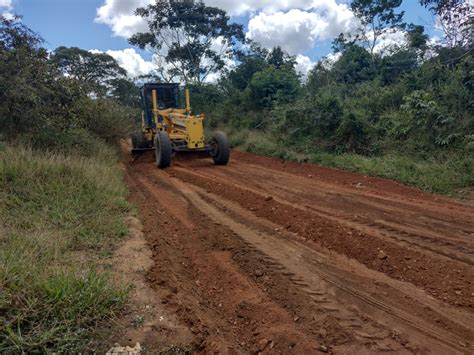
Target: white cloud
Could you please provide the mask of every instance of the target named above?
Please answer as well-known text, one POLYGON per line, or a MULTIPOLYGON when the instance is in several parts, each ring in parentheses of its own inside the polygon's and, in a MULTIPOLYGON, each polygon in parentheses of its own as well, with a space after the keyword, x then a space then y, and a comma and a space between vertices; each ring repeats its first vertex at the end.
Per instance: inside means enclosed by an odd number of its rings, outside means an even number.
MULTIPOLYGON (((153 61, 147 61, 142 58, 133 48, 127 48, 122 50, 107 50, 105 53, 113 57, 117 61, 119 65, 127 71, 129 77, 134 78, 140 75, 144 75, 148 74, 153 71, 157 67, 153 61)), ((96 50, 92 50, 89 52, 96 53, 103 53, 102 51, 96 50)))
POLYGON ((296 9, 292 9, 286 12, 280 11, 271 13, 261 12, 249 20, 247 37, 259 43, 265 47, 270 48, 277 46, 281 47, 291 54, 298 54, 313 48, 316 42, 331 39, 341 33, 347 33, 352 31, 358 26, 359 22, 354 16, 351 10, 344 4, 338 4, 333 0, 314 0, 307 10, 296 9))
POLYGON ((145 6, 154 2, 154 0, 105 0, 105 4, 98 8, 97 9, 97 15, 94 22, 106 24, 106 25, 110 26, 114 35, 127 38, 135 33, 148 30, 147 24, 145 20, 139 16, 133 15, 136 8, 145 6))
POLYGON ((398 30, 399 31, 389 32, 384 34, 378 39, 374 48, 374 52, 382 54, 389 53, 391 49, 407 45, 406 36, 406 31, 398 30))
POLYGON ((295 67, 296 71, 302 75, 303 80, 305 80, 309 72, 313 67, 316 63, 312 61, 309 57, 302 55, 297 55, 296 58, 296 63, 295 67))
POLYGON ((0 0, 0 7, 2 8, 11 9, 12 7, 12 0, 0 0))
POLYGON ((14 19, 14 15, 11 11, 13 8, 12 4, 12 0, 0 0, 0 15, 7 19, 8 20, 12 20, 14 19))
POLYGON ((325 69, 330 70, 333 66, 340 58, 342 55, 341 51, 336 53, 331 53, 326 56, 320 60, 320 62, 325 69))
POLYGON ((219 0, 208 0, 204 3, 209 6, 218 7, 227 11, 229 15, 242 15, 246 13, 254 13, 261 10, 267 13, 271 13, 282 10, 297 9, 309 9, 313 3, 318 1, 312 0, 291 0, 293 1, 285 0, 243 0, 239 1, 219 0))

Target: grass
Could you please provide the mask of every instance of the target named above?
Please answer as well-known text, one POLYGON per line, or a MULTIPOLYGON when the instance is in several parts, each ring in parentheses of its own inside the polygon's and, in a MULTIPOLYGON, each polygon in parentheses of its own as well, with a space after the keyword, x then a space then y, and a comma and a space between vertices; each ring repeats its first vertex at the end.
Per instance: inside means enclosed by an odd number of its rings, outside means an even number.
POLYGON ((428 192, 442 194, 451 194, 457 189, 474 186, 474 156, 458 156, 454 154, 438 158, 423 159, 411 156, 396 154, 389 154, 369 157, 355 154, 334 154, 315 150, 311 151, 297 151, 285 142, 276 140, 270 135, 259 131, 228 129, 227 133, 232 146, 240 150, 267 156, 272 156, 287 160, 310 162, 324 166, 347 170, 373 176, 377 176, 395 180, 420 188, 428 192))
POLYGON ((124 287, 116 287, 107 274, 99 266, 100 255, 112 249, 117 240, 128 232, 124 223, 124 216, 130 208, 126 200, 126 192, 116 160, 116 155, 111 149, 104 147, 92 158, 38 152, 22 147, 2 146, 0 153, 0 353, 58 353, 84 351, 97 333, 98 326, 111 317, 120 309, 125 299, 127 291, 124 287))
POLYGON ((463 157, 453 156, 443 160, 434 158, 428 159, 421 159, 413 157, 394 154, 390 154, 382 156, 369 157, 352 154, 343 154, 339 155, 324 153, 313 153, 310 158, 311 162, 326 166, 348 170, 361 173, 368 175, 384 177, 402 182, 406 184, 418 187, 428 192, 442 194, 449 194, 460 188, 474 186, 474 157, 463 157))

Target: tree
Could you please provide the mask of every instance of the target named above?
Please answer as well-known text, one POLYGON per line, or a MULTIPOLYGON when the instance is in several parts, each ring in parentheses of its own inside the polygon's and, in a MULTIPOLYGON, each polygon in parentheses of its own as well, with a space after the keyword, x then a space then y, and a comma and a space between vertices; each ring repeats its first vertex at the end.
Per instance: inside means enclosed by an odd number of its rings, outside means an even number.
POLYGON ((264 59, 254 56, 247 56, 242 58, 240 64, 235 68, 228 73, 228 78, 233 86, 239 90, 244 90, 248 85, 254 74, 261 71, 268 66, 264 59))
POLYGON ((462 0, 420 0, 421 5, 429 9, 433 14, 437 15, 438 22, 445 35, 445 42, 448 47, 465 46, 472 46, 472 39, 474 35, 474 12, 473 7, 470 1, 462 0))
POLYGON ((0 50, 5 51, 9 51, 21 48, 21 49, 31 51, 36 51, 38 47, 43 41, 40 35, 33 31, 22 23, 20 16, 15 16, 12 18, 7 18, 0 15, 0 50))
POLYGON ((425 32, 424 26, 418 25, 410 24, 407 29, 406 36, 409 48, 420 50, 424 53, 427 48, 427 44, 429 37, 425 32))
POLYGON ((267 55, 267 63, 276 67, 276 68, 280 68, 284 66, 287 66, 292 67, 296 64, 296 60, 294 56, 291 56, 287 53, 281 49, 282 48, 278 46, 273 48, 271 52, 267 55))
POLYGON ((113 99, 125 105, 130 107, 137 108, 140 106, 140 100, 139 89, 134 82, 125 78, 118 78, 110 80, 111 90, 109 96, 113 99))
POLYGON ((135 34, 128 40, 131 44, 136 45, 143 49, 151 48, 159 59, 162 65, 166 69, 159 73, 166 81, 176 77, 187 83, 192 82, 197 83, 206 79, 210 74, 219 72, 226 66, 226 61, 232 59, 236 53, 235 46, 238 42, 244 42, 244 35, 242 25, 229 23, 230 19, 223 10, 213 7, 209 7, 200 2, 196 3, 192 1, 177 2, 173 1, 160 1, 155 4, 136 9, 136 14, 147 19, 149 32, 135 34))
POLYGON ((375 64, 371 54, 363 47, 355 44, 353 45, 349 45, 344 51, 341 56, 333 66, 331 71, 335 80, 347 84, 354 84, 373 79, 375 75, 375 64))
POLYGON ((56 73, 54 67, 49 64, 47 51, 39 46, 44 42, 39 35, 24 25, 20 17, 8 18, 0 17, 0 132, 7 133, 12 136, 21 132, 25 133, 37 127, 45 124, 46 119, 52 119, 44 114, 44 109, 49 109, 51 102, 53 88, 56 84, 56 80, 52 80, 56 73))
POLYGON ((67 47, 61 46, 55 50, 52 59, 53 61, 64 74, 80 81, 86 85, 88 90, 92 91, 100 95, 105 95, 110 87, 110 82, 118 78, 125 78, 126 72, 117 62, 113 57, 105 53, 95 53, 75 47, 67 47))
POLYGON ((293 67, 287 67, 277 68, 271 65, 264 69, 254 74, 249 84, 249 93, 250 99, 256 109, 272 108, 275 101, 282 103, 286 103, 294 99, 296 96, 300 87, 300 83, 298 75, 293 67))
POLYGON ((363 40, 369 43, 370 52, 373 56, 374 49, 378 39, 384 34, 390 31, 394 31, 398 28, 404 28, 405 24, 403 22, 404 11, 396 14, 395 9, 401 5, 402 0, 354 0, 351 5, 352 10, 359 19, 364 27, 361 36, 363 40))

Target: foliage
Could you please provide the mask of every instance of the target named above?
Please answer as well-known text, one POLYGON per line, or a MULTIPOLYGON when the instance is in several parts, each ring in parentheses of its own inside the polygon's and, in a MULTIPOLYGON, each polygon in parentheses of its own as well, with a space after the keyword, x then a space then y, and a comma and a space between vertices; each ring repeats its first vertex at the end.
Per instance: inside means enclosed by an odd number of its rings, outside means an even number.
MULTIPOLYGON (((42 40, 39 36, 25 26, 18 18, 10 19, 3 18, 0 23, 0 131, 4 135, 3 139, 12 141, 20 138, 35 147, 58 149, 63 151, 80 150, 89 155, 96 144, 93 139, 104 139, 110 143, 127 134, 129 128, 130 116, 135 113, 131 108, 125 107, 122 103, 132 102, 137 99, 129 96, 131 89, 130 85, 119 92, 118 84, 110 93, 106 92, 114 86, 104 89, 105 80, 109 80, 110 76, 123 74, 124 70, 111 58, 77 49, 59 48, 51 58, 46 50, 40 47, 42 40), (103 99, 94 99, 91 95, 91 87, 102 88, 103 99), (86 55, 91 60, 82 62, 86 55)), ((119 80, 114 78, 109 84, 119 80)))
POLYGON ((375 75, 375 65, 369 52, 364 48, 358 45, 354 44, 346 47, 339 60, 334 65, 332 69, 333 74, 336 81, 348 84, 354 84, 373 79, 375 75))
POLYGON ((113 150, 103 144, 93 159, 38 152, 22 147, 3 147, 0 151, 0 217, 2 224, 0 240, 0 348, 7 353, 64 353, 86 351, 91 335, 96 332, 96 328, 119 311, 125 299, 126 289, 115 286, 106 272, 101 272, 96 260, 99 253, 108 253, 118 238, 126 234, 123 218, 129 208, 113 150))
POLYGON ((133 90, 125 78, 110 78, 125 73, 110 57, 76 49, 59 49, 51 56, 42 46, 42 38, 27 27, 17 18, 0 18, 0 221, 0 347, 4 353, 72 353, 97 350, 88 348, 92 340, 103 335, 97 333, 104 323, 122 309, 127 291, 124 287, 117 287, 96 259, 109 253, 116 240, 127 233, 123 220, 130 207, 126 201, 126 191, 120 176, 115 149, 110 145, 128 133, 134 109, 123 105, 137 100, 128 94, 133 90), (120 79, 120 85, 113 83, 120 79), (42 150, 37 151, 25 146, 42 150))
MULTIPOLYGON (((304 85, 300 85, 289 56, 279 48, 269 51, 253 43, 247 51, 240 54, 238 65, 215 84, 208 84, 205 90, 210 96, 206 108, 212 128, 223 124, 228 132, 232 143, 241 149, 268 155, 300 160, 325 158, 315 162, 393 178, 419 186, 430 191, 446 193, 451 189, 472 184, 472 170, 467 165, 472 162, 470 156, 474 150, 473 80, 474 60, 468 46, 446 47, 430 47, 423 26, 408 25, 405 32, 406 44, 395 46, 382 54, 373 52, 372 46, 360 40, 339 36, 334 43, 339 53, 334 60, 320 61, 310 72, 304 85)), ((352 1, 362 19, 380 26, 380 33, 404 26, 402 14, 395 11, 400 1, 352 1)), ((206 102, 206 95, 199 95, 199 101, 206 102)))
POLYGON ((243 30, 241 25, 229 22, 229 18, 224 11, 215 7, 208 7, 201 2, 187 1, 161 1, 136 10, 136 14, 148 20, 149 32, 135 34, 130 38, 129 42, 142 48, 153 48, 157 56, 162 59, 158 71, 159 76, 165 81, 169 81, 174 78, 178 78, 187 83, 199 83, 211 74, 220 72, 227 60, 231 59, 235 54, 235 44, 244 40, 243 30))
POLYGON ((255 73, 249 83, 248 88, 248 98, 254 107, 258 109, 271 109, 275 103, 284 104, 296 98, 300 85, 299 78, 295 71, 292 67, 285 66, 278 68, 272 65, 271 65, 260 71, 255 73))
POLYGON ((465 46, 467 47, 472 46, 473 42, 472 43, 474 20, 474 15, 471 0, 420 0, 420 3, 431 10, 437 17, 440 26, 444 33, 444 42, 450 47, 465 46))
POLYGON ((370 53, 373 54, 376 43, 380 36, 395 29, 404 27, 406 25, 403 22, 404 11, 397 13, 395 11, 401 4, 403 0, 353 0, 351 3, 351 8, 354 13, 361 21, 363 27, 361 36, 365 41, 369 42, 370 53), (370 32, 367 33, 367 26, 370 32))
POLYGON ((55 50, 52 59, 62 73, 69 77, 76 79, 85 84, 88 89, 98 95, 103 96, 107 93, 110 84, 114 79, 121 78, 123 79, 126 75, 126 71, 120 67, 114 58, 105 53, 95 53, 75 47, 68 48, 61 46, 55 50))

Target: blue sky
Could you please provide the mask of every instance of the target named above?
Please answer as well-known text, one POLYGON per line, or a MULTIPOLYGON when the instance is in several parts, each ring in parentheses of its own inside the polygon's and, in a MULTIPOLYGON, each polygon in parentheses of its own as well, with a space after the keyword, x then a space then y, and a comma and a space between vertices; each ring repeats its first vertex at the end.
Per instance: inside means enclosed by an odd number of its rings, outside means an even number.
MULTIPOLYGON (((11 2, 9 12, 18 14, 23 16, 23 22, 35 31, 39 32, 46 41, 45 46, 49 49, 53 49, 59 46, 75 46, 90 50, 94 49, 104 51, 111 50, 116 52, 129 48, 133 48, 127 41, 124 34, 119 32, 114 26, 114 16, 119 16, 121 11, 128 11, 127 15, 132 15, 131 10, 123 9, 124 7, 135 8, 134 4, 151 0, 0 0, 0 4, 11 2), (109 7, 107 11, 108 20, 96 21, 98 7, 106 7, 107 2, 109 7)), ((232 20, 243 24, 248 31, 249 25, 255 39, 263 38, 262 43, 268 46, 273 45, 272 41, 275 37, 276 44, 285 46, 289 42, 301 39, 305 42, 297 46, 289 45, 288 50, 294 54, 313 62, 331 52, 331 40, 322 36, 314 43, 309 40, 304 41, 304 33, 295 33, 296 37, 289 37, 281 43, 277 41, 279 36, 265 30, 265 26, 271 26, 273 17, 266 14, 281 11, 282 15, 294 9, 286 3, 279 8, 271 8, 278 0, 271 2, 266 0, 254 1, 240 1, 255 7, 246 12, 238 9, 235 1, 208 0, 210 5, 220 5, 234 15, 232 20)), ((432 15, 415 0, 404 0, 402 6, 405 11, 405 21, 424 25, 429 35, 437 35, 433 27, 434 21, 432 15)), ((151 60, 151 54, 134 48, 137 53, 147 61, 151 60)), ((341 6, 348 1, 328 0, 327 3, 334 2, 335 6, 341 6)), ((303 0, 296 0, 289 3, 303 3, 303 0)), ((308 12, 302 12, 298 17, 302 14, 306 16, 308 12)), ((138 62, 136 66, 142 65, 138 62)))

